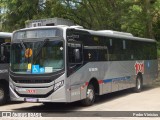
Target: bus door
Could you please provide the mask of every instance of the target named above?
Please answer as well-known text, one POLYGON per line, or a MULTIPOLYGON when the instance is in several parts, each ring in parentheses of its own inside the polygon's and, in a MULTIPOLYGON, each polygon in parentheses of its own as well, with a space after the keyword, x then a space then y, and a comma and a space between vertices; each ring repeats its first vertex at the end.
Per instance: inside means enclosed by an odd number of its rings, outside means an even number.
POLYGON ((77 41, 75 42, 69 42, 68 45, 68 66, 67 75, 70 81, 70 85, 71 93, 70 92, 71 98, 70 96, 71 100, 72 101, 80 100, 80 90, 81 80, 83 73, 82 75, 80 71, 79 70, 79 68, 82 66, 83 62, 83 46, 81 42, 77 42, 77 41))

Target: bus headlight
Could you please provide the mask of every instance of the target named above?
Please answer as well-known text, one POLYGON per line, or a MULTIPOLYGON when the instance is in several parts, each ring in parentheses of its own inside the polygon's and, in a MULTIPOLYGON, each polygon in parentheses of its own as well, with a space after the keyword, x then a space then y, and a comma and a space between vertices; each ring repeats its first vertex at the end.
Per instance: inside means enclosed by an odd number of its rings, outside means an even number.
POLYGON ((58 89, 64 85, 64 80, 61 81, 56 83, 55 83, 54 87, 54 91, 58 90, 58 89))

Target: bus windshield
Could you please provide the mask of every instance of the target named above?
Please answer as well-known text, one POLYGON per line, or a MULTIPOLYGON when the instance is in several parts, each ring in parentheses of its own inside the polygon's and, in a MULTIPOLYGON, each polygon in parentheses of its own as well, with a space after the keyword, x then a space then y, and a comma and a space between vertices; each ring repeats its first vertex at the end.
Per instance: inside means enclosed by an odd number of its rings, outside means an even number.
POLYGON ((12 43, 11 48, 11 71, 14 72, 24 74, 39 74, 52 73, 60 70, 63 69, 64 65, 63 52, 63 41, 61 40, 52 40, 46 39, 44 40, 32 42, 27 42, 23 40, 23 41, 16 43, 12 43))

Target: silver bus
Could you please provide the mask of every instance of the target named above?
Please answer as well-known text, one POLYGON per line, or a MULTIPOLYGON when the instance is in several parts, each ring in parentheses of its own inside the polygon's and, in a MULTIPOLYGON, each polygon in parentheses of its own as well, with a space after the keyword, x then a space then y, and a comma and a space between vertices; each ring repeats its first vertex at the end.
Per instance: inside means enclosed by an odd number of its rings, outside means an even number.
POLYGON ((158 75, 157 55, 156 42, 155 40, 151 39, 135 37, 132 34, 108 30, 104 30, 98 31, 83 29, 83 27, 77 26, 41 26, 43 27, 28 28, 22 29, 14 32, 11 43, 10 80, 9 84, 11 100, 16 101, 39 102, 45 103, 56 102, 72 102, 81 100, 84 105, 88 106, 94 103, 96 96, 105 94, 130 88, 133 88, 137 92, 141 91, 143 85, 152 84, 158 75))
POLYGON ((2 105, 6 103, 9 99, 9 75, 8 70, 9 66, 10 54, 10 45, 12 33, 4 32, 0 32, 0 105, 2 105))

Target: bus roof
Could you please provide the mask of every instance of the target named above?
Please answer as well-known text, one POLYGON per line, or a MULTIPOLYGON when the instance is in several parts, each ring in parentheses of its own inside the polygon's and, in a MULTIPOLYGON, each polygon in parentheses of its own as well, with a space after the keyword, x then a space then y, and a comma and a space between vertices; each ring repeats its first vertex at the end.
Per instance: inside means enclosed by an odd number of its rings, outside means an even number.
POLYGON ((0 32, 0 38, 8 38, 12 36, 12 33, 6 32, 0 32))
POLYGON ((107 32, 101 31, 96 31, 88 30, 87 31, 91 33, 89 34, 100 36, 114 37, 115 38, 127 39, 141 41, 152 42, 156 42, 156 40, 147 38, 136 37, 134 36, 130 33, 126 33, 114 31, 108 30, 108 32, 106 31, 107 32))
POLYGON ((152 42, 156 42, 156 40, 147 38, 136 37, 131 34, 132 33, 121 32, 110 30, 101 30, 95 31, 97 30, 92 30, 84 29, 83 27, 79 26, 70 26, 62 25, 58 25, 56 26, 42 26, 38 27, 26 28, 15 31, 14 32, 20 31, 23 30, 28 30, 41 29, 52 28, 56 28, 67 29, 67 28, 69 29, 73 29, 83 31, 85 31, 91 34, 91 35, 102 36, 111 37, 125 39, 136 40, 141 41, 152 42))

